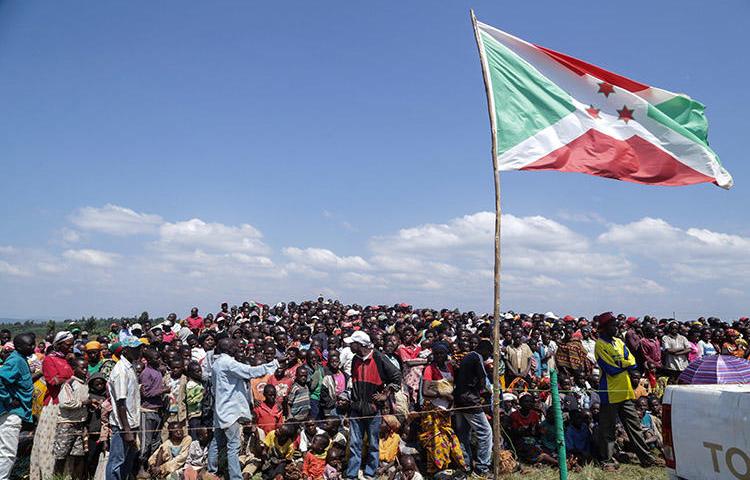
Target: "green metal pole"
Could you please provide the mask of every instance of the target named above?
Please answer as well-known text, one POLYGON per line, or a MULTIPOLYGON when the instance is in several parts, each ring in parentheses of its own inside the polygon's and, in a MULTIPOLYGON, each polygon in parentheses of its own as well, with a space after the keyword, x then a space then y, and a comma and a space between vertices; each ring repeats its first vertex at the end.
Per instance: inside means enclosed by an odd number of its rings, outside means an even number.
POLYGON ((558 378, 556 369, 552 369, 550 373, 552 402, 552 410, 555 420, 556 441, 558 449, 559 471, 559 476, 560 480, 568 480, 568 476, 566 450, 562 414, 558 386, 558 378))

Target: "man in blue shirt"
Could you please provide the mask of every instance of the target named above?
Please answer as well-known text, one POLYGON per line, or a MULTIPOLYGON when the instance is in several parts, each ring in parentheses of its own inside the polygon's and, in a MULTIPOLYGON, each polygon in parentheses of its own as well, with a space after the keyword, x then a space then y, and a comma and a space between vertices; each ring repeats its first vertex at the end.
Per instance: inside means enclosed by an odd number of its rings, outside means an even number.
POLYGON ((31 411, 32 398, 34 390, 32 376, 26 358, 33 353, 36 342, 34 333, 23 333, 14 338, 14 350, 0 367, 0 479, 7 479, 15 461, 21 427, 23 421, 30 423, 33 421, 31 411))
POLYGON ((220 449, 226 446, 229 475, 229 480, 242 480, 242 473, 239 459, 241 435, 241 428, 240 421, 252 419, 249 394, 247 388, 248 380, 274 373, 279 365, 277 360, 258 366, 252 366, 238 362, 234 359, 238 348, 238 342, 229 338, 222 338, 218 343, 215 349, 215 356, 212 368, 212 383, 215 401, 214 408, 214 420, 215 434, 209 446, 208 455, 208 472, 215 474, 218 470, 218 454, 220 449))

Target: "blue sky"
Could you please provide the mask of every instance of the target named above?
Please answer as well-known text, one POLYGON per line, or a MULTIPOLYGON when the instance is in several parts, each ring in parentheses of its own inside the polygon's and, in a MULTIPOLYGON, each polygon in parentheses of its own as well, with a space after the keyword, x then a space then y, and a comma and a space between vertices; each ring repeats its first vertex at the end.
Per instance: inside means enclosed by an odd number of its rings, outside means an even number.
POLYGON ((710 142, 736 180, 731 192, 709 185, 680 188, 647 187, 572 174, 515 172, 503 175, 503 208, 509 215, 505 308, 590 314, 608 308, 635 313, 741 315, 750 282, 747 167, 742 150, 750 92, 742 86, 750 68, 744 60, 750 4, 740 0, 714 3, 633 1, 625 5, 608 2, 393 2, 383 5, 354 2, 73 2, 0 2, 0 187, 6 200, 0 206, 0 316, 120 315, 148 309, 153 315, 251 298, 269 302, 324 293, 359 302, 396 302, 489 309, 491 304, 491 241, 487 229, 493 204, 486 103, 467 9, 474 8, 479 19, 531 41, 579 57, 645 83, 690 95, 707 105, 710 142))

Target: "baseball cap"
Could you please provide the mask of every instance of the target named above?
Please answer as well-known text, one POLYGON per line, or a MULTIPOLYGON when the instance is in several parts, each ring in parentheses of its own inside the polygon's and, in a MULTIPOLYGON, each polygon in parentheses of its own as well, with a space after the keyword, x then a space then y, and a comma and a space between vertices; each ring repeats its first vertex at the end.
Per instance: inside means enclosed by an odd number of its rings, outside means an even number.
POLYGON ((372 347, 372 342, 368 334, 360 330, 361 331, 355 331, 351 336, 344 339, 344 343, 349 344, 356 342, 366 347, 372 347))

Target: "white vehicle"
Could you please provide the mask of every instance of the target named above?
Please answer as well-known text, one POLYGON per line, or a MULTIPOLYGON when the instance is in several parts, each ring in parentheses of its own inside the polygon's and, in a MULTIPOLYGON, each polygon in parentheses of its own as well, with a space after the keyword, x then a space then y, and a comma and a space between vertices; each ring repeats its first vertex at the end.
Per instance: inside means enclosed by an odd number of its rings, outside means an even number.
POLYGON ((677 385, 667 387, 663 398, 662 417, 664 452, 669 479, 706 480, 720 479, 735 480, 750 480, 750 385, 677 385))

